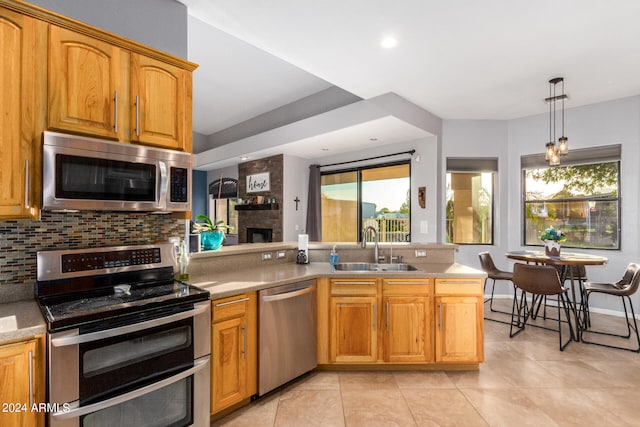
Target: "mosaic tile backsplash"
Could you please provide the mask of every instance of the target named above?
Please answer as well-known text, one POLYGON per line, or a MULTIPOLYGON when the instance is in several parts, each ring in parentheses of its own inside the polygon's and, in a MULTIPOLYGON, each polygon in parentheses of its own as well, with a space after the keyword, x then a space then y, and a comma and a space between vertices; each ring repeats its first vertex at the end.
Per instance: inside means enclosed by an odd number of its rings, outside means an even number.
POLYGON ((32 287, 35 282, 36 272, 36 252, 44 250, 72 249, 135 244, 146 244, 161 241, 167 241, 169 237, 184 237, 185 220, 174 218, 170 215, 157 215, 146 213, 106 212, 88 212, 68 213, 42 212, 41 221, 26 220, 4 221, 0 222, 0 286, 22 284, 32 287))

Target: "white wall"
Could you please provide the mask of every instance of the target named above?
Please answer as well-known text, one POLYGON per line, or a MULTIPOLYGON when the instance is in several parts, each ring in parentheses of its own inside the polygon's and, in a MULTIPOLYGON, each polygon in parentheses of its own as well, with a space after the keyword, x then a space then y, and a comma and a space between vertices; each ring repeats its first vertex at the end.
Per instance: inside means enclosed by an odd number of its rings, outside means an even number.
MULTIPOLYGON (((543 114, 507 121, 481 121, 443 120, 443 143, 442 162, 448 157, 499 157, 498 183, 495 197, 496 215, 494 222, 494 245, 461 245, 455 261, 479 268, 478 252, 489 250, 499 267, 512 269, 512 265, 504 256, 505 252, 530 248, 522 246, 521 172, 519 159, 522 155, 543 153, 544 144, 548 139, 548 115, 543 114)), ((640 261, 639 225, 640 167, 640 95, 613 101, 569 109, 565 113, 565 134, 569 139, 570 149, 594 147, 615 144, 622 144, 621 175, 621 251, 587 250, 582 252, 608 257, 609 261, 605 267, 588 267, 589 280, 604 281, 614 281, 620 278, 628 262, 640 261)), ((591 305, 618 310, 619 298, 614 299, 598 297, 591 305)), ((633 299, 640 308, 640 294, 633 299)), ((444 216, 444 199, 440 205, 444 216)), ((439 225, 444 228, 444 218, 439 225)))
POLYGON ((283 216, 283 241, 297 242, 297 236, 302 233, 306 233, 306 219, 308 198, 309 168, 310 160, 284 154, 283 187, 283 199, 281 205, 283 216), (296 198, 300 200, 297 211, 295 200, 296 198))

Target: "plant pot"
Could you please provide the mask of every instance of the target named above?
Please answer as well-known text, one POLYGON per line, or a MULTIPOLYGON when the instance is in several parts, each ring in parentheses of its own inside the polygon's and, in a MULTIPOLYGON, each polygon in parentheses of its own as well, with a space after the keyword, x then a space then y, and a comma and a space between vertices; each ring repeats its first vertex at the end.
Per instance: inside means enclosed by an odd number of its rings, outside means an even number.
POLYGON ((561 248, 561 244, 558 242, 551 240, 545 240, 545 255, 550 256, 559 257, 560 255, 561 248))
POLYGON ((224 237, 224 233, 220 231, 210 231, 206 232, 201 232, 201 243, 204 250, 215 250, 220 248, 222 244, 224 237))

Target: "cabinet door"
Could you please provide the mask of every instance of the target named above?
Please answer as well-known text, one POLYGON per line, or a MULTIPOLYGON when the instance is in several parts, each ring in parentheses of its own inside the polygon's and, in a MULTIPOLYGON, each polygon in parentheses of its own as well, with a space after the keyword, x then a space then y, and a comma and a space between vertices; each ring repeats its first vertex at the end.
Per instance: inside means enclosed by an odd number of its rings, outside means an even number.
POLYGON ((0 347, 0 385, 0 403, 20 405, 18 408, 14 407, 9 411, 0 413, 0 425, 5 426, 33 426, 40 425, 37 411, 31 411, 31 405, 37 402, 36 360, 37 340, 30 341, 0 347))
POLYGON ((0 92, 2 99, 0 106, 0 161, 2 165, 0 169, 0 219, 36 217, 35 201, 36 193, 35 189, 37 176, 34 172, 37 168, 34 163, 35 129, 35 101, 36 69, 35 65, 36 47, 36 28, 38 21, 28 17, 0 8, 0 47, 2 51, 2 59, 0 63, 0 92))
POLYGON ((185 70, 139 54, 131 53, 131 140, 138 142, 171 149, 190 151, 191 131, 191 74, 185 70))
POLYGON ((477 363, 483 361, 483 298, 472 296, 437 296, 436 301, 436 362, 446 362, 477 363))
POLYGON ((213 413, 243 400, 246 395, 246 381, 247 350, 246 346, 247 338, 246 320, 244 316, 214 323, 212 327, 212 368, 211 375, 212 386, 211 409, 213 413))
POLYGON ((126 118, 123 108, 128 106, 126 91, 121 89, 126 77, 125 69, 127 53, 112 45, 75 32, 51 25, 49 36, 49 117, 48 122, 49 128, 126 140, 126 134, 123 129, 126 118))
POLYGON ((372 296, 360 297, 349 296, 345 297, 331 297, 331 361, 335 363, 348 362, 375 362, 377 358, 377 298, 372 296))
POLYGON ((431 348, 429 328, 430 308, 431 297, 422 296, 388 296, 383 298, 384 312, 383 316, 384 336, 384 362, 425 362, 431 360, 431 348))

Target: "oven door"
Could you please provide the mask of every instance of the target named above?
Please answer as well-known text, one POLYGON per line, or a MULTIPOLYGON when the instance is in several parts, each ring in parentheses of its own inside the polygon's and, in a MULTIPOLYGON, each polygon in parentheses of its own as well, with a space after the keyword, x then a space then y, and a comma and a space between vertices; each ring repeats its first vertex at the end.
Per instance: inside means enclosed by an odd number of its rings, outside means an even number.
POLYGON ((197 360, 193 367, 180 373, 152 384, 106 400, 83 406, 75 404, 59 405, 56 412, 49 413, 49 427, 72 427, 82 426, 91 427, 134 426, 138 427, 155 426, 203 426, 209 426, 209 405, 210 391, 209 384, 210 366, 209 355, 197 360))
MULTIPOLYGON (((168 378, 175 379, 199 366, 197 362, 210 355, 210 301, 204 301, 184 308, 174 307, 174 313, 165 316, 81 334, 78 329, 50 334, 48 339, 49 361, 48 383, 50 403, 78 408, 77 414, 86 414, 86 408, 102 408, 106 404, 110 407, 130 399, 137 399, 141 390, 151 390, 158 393, 165 393, 157 388, 158 384, 165 384, 168 378)), ((170 410, 166 404, 158 404, 156 410, 170 410)), ((175 390, 166 394, 184 395, 175 390)), ((161 397, 153 397, 154 402, 162 401, 161 397)), ((198 390, 194 383, 191 388, 198 390)))

